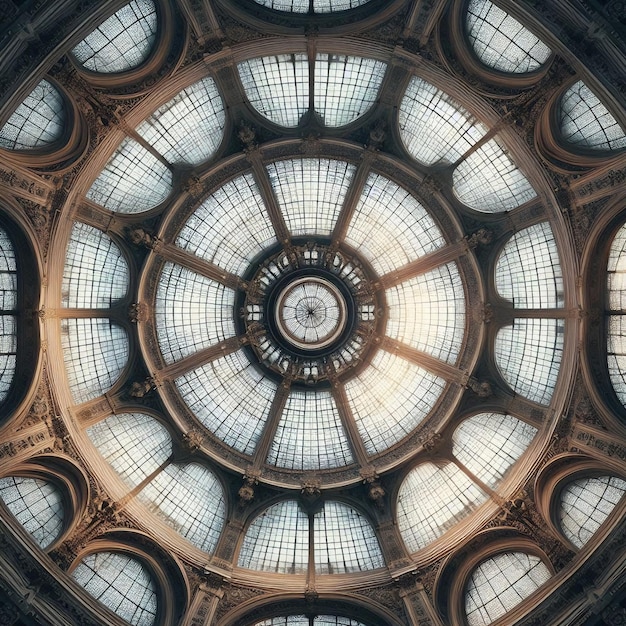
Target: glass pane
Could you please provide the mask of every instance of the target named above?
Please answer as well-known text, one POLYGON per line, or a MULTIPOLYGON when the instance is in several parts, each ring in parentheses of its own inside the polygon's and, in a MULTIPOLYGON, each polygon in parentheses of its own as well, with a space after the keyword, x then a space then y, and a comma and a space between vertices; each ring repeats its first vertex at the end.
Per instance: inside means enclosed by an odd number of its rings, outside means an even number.
POLYGON ((160 349, 166 362, 169 364, 235 335, 234 319, 234 291, 222 285, 174 263, 166 263, 162 271, 158 286, 155 307, 156 325, 160 349))
MULTIPOLYGON (((309 618, 303 615, 298 616, 288 616, 269 618, 255 623, 254 626, 310 626, 309 618)), ((307 6, 308 8, 308 1, 307 6)))
POLYGON ((171 438, 166 428, 155 419, 145 414, 133 413, 123 413, 111 416, 88 428, 86 433, 96 448, 119 475, 121 479, 131 487, 135 487, 156 470, 169 458, 172 452, 171 438))
POLYGON ((158 205, 166 199, 172 188, 172 175, 170 170, 151 153, 133 139, 125 138, 87 193, 87 198, 113 211, 124 213, 139 213, 158 205))
POLYGON ((464 288, 456 264, 451 263, 406 281, 386 290, 386 296, 388 311, 386 334, 390 337, 442 360, 452 363, 456 362, 462 344, 465 327, 465 307, 464 288))
POLYGON ((303 573, 307 571, 308 561, 309 521, 307 516, 300 509, 296 501, 285 501, 271 506, 253 521, 247 531, 239 554, 238 565, 250 569, 283 573, 303 573))
POLYGON ((66 254, 62 287, 62 303, 63 307, 82 308, 109 308, 126 295, 129 284, 129 272, 128 265, 116 244, 102 231, 82 223, 74 223, 66 254))
POLYGON ((0 130, 0 147, 12 150, 29 149, 41 147, 51 144, 61 137, 66 119, 65 109, 62 96, 56 88, 46 80, 42 80, 17 108, 0 130))
POLYGON ((549 404, 555 387, 562 357, 564 324, 564 320, 544 319, 530 319, 516 318, 513 325, 504 327, 498 333, 495 343, 495 359, 503 377, 516 392, 533 401, 542 404, 549 404))
POLYGON ((385 63, 371 59, 332 54, 318 54, 316 58, 315 71, 315 109, 320 115, 326 126, 336 127, 348 124, 364 114, 375 102, 387 67, 385 63))
POLYGON ((466 158, 453 172, 453 191, 459 200, 474 210, 487 213, 495 213, 513 209, 535 198, 536 194, 531 185, 504 150, 495 139, 491 139, 466 158))
POLYGON ((133 0, 105 21, 74 48, 72 52, 79 62, 87 69, 101 73, 112 73, 125 71, 140 65, 149 55, 155 42, 157 30, 157 15, 154 3, 150 0, 133 0))
POLYGON ((327 469, 351 464, 353 460, 348 441, 335 404, 330 392, 324 391, 311 392, 292 390, 288 398, 267 459, 268 463, 291 469, 306 470, 327 469))
POLYGON ((419 465, 408 474, 399 490, 397 504, 397 519, 400 532, 408 550, 413 553, 423 548, 443 534, 478 507, 489 496, 476 485, 454 463, 448 463, 441 468, 432 463, 428 462, 419 465))
POLYGON ((331 234, 355 171, 356 167, 345 162, 323 159, 299 159, 297 160, 281 161, 268 165, 267 170, 286 224, 292 235, 314 234, 328 237, 331 234))
POLYGON ((32 535, 34 540, 43 550, 55 541, 63 529, 64 513, 62 495, 59 489, 49 482, 43 480, 18 476, 0 477, 0 498, 22 526, 32 535))
POLYGON ((224 185, 205 200, 189 219, 181 231, 176 241, 176 245, 237 275, 243 275, 256 255, 266 248, 277 243, 275 232, 266 210, 255 181, 251 174, 245 174, 224 185))
POLYGON ((443 391, 446 384, 444 380, 401 358, 383 351, 378 351, 367 368, 357 376, 344 384, 353 415, 367 452, 371 454, 382 452, 412 432, 430 412, 443 391))
POLYGON ((496 286, 500 295, 513 303, 516 308, 555 308, 564 306, 563 282, 557 247, 549 224, 545 222, 525 229, 515 234, 505 245, 498 259, 496 267, 496 286))
POLYGON ((301 117, 309 110, 309 67, 306 54, 288 54, 275 56, 251 59, 238 64, 238 70, 245 93, 252 107, 273 122, 282 126, 289 127, 297 126, 301 117))
POLYGON ((561 100, 559 109, 560 125, 561 132, 565 140, 572 144, 597 150, 616 150, 626 147, 626 134, 613 116, 583 81, 578 81, 564 94, 561 100))
POLYGON ((15 376, 17 347, 17 330, 15 317, 7 315, 0 315, 0 402, 4 401, 8 394, 15 376))
POLYGON ((481 563, 473 573, 467 587, 465 599, 466 616, 469 626, 486 626, 509 611, 520 602, 531 594, 551 577, 551 573, 539 557, 521 553, 502 553, 481 563))
POLYGON ((313 0, 314 13, 325 13, 344 10, 357 7, 367 3, 370 0, 313 0))
POLYGON ((185 163, 195 165, 204 161, 214 154, 222 141, 225 124, 225 113, 223 103, 214 80, 207 77, 184 89, 174 98, 162 106, 137 128, 137 132, 170 163, 185 163))
POLYGON ((309 8, 309 0, 253 0, 261 5, 275 10, 292 12, 297 13, 307 13, 309 8))
POLYGON ((268 415, 277 388, 276 384, 263 376, 251 363, 243 350, 239 350, 184 375, 176 380, 176 386, 182 397, 199 420, 211 431, 228 445, 246 454, 253 452, 268 415))
POLYGON ((371 263, 378 274, 382 275, 400 267, 444 245, 445 242, 439 230, 426 210, 409 192, 383 176, 376 174, 370 174, 349 226, 346 237, 346 242, 357 250, 371 263))
POLYGON ((72 572, 72 578, 89 593, 112 611, 134 626, 151 626, 156 623, 158 607, 156 586, 148 570, 138 561, 124 554, 109 552, 100 552, 86 556, 72 572))
POLYGON ((544 64, 551 54, 551 50, 538 38, 514 18, 492 3, 487 0, 470 0, 467 15, 467 31, 468 37, 478 57, 485 65, 504 72, 521 73, 532 71, 544 64))
POLYGON ((325 503, 324 508, 314 516, 314 536, 315 564, 316 572, 320 574, 335 574, 355 572, 384 567, 385 563, 374 529, 368 520, 356 510, 343 503, 330 501, 325 503))
POLYGON ((70 390, 76 403, 81 403, 96 398, 109 390, 120 376, 127 362, 129 354, 129 341, 125 330, 107 319, 61 319, 61 341, 70 390))
POLYGON ((399 125, 401 138, 408 152, 417 160, 426 165, 432 165, 436 163, 452 164, 457 161, 486 134, 487 129, 449 96, 421 78, 414 76, 410 82, 399 109, 399 125))
POLYGON ((192 463, 187 465, 173 464, 168 466, 151 481, 139 494, 139 499, 147 505, 161 519, 198 548, 207 552, 213 552, 226 519, 226 506, 222 485, 212 472, 199 464, 192 463))
MULTIPOLYGON (((313 0, 313 11, 316 13, 327 13, 351 9, 366 4, 370 0, 313 0)), ((259 4, 275 10, 297 13, 307 13, 309 9, 309 0, 253 0, 259 4)))
POLYGON ((626 226, 622 226, 617 233, 611 245, 607 269, 608 304, 611 311, 619 311, 626 310, 626 226))
POLYGON ((512 416, 493 413, 477 414, 464 421, 455 431, 453 437, 453 455, 476 477, 494 490, 515 462, 526 450, 537 432, 536 428, 512 416))
POLYGON ((626 481, 612 476, 603 476, 595 478, 581 478, 570 483, 561 493, 560 510, 560 523, 564 534, 576 547, 581 548, 588 542, 610 514, 626 492, 626 481))

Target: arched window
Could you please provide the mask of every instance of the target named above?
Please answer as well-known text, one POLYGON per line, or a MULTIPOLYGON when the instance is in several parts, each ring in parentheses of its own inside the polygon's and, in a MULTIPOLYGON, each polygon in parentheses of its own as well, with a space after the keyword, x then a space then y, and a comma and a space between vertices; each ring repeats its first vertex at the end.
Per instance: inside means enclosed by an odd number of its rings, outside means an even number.
MULTIPOLYGON (((313 13, 328 13, 347 10, 366 4, 370 0, 313 0, 313 13)), ((309 0, 253 0, 263 6, 279 11, 298 13, 305 13, 309 12, 309 0)))
POLYGON ((17 267, 14 247, 5 230, 0 227, 0 406, 7 397, 15 377, 17 353, 17 320, 16 316, 17 302, 17 267))
POLYGON ((366 626, 359 621, 350 618, 331 615, 321 615, 313 617, 309 617, 302 615, 289 615, 289 616, 269 618, 256 623, 255 621, 254 626, 366 626))

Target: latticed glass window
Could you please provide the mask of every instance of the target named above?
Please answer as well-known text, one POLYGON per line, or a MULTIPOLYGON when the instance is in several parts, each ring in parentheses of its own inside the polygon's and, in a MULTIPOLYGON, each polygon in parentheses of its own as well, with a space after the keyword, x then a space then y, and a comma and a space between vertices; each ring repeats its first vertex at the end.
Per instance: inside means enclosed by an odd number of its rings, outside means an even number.
MULTIPOLYGON (((313 13, 328 13, 347 10, 366 4, 369 0, 313 0, 313 13)), ((310 5, 309 0, 253 0, 263 6, 279 11, 298 13, 308 13, 310 5)))
POLYGON ((255 622, 254 626, 366 626, 362 623, 353 619, 345 617, 330 615, 323 615, 312 617, 307 617, 303 615, 291 615, 287 616, 270 618, 259 622, 255 622))
POLYGON ((622 226, 617 233, 611 245, 607 269, 607 307, 608 311, 607 346, 607 359, 610 379, 616 394, 621 403, 626 407, 626 322, 623 317, 626 310, 626 226, 622 226))
POLYGON ((0 227, 0 404, 7 397, 15 377, 17 352, 17 322, 15 314, 17 307, 17 268, 14 247, 6 232, 0 227))

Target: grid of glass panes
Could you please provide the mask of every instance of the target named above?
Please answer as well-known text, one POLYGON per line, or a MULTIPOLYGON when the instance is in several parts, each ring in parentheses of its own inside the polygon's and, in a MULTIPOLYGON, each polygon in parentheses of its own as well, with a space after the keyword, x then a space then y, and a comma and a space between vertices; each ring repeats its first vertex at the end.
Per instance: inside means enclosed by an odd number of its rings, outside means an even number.
POLYGON ((112 611, 134 626, 152 626, 156 621, 158 606, 156 586, 148 570, 137 560, 125 554, 113 552, 98 552, 85 557, 72 572, 72 578, 89 593, 112 611))
POLYGON ((345 238, 347 243, 359 251, 372 265, 379 275, 392 271, 444 245, 445 242, 438 228, 424 207, 409 192, 390 180, 378 174, 372 173, 368 178, 360 199, 355 209, 345 238))
POLYGON ((251 262, 261 251, 277 242, 275 232, 266 210, 255 180, 251 174, 245 174, 224 185, 205 200, 187 221, 177 238, 176 245, 183 249, 217 265, 232 273, 242 275, 248 268, 251 262))
POLYGON ((15 376, 17 351, 17 335, 16 320, 14 316, 6 315, 0 315, 0 403, 7 397, 15 376))
POLYGON ((228 445, 246 454, 252 454, 266 420, 277 389, 276 384, 262 375, 250 362, 243 350, 227 355, 182 376, 176 380, 176 386, 183 399, 201 422, 205 426, 228 445))
POLYGON ((513 302, 516 308, 550 308, 563 307, 564 301, 563 282, 557 247, 549 223, 544 222, 527 228, 515 234, 505 245, 497 261, 495 274, 497 290, 502 297, 513 302))
POLYGON ((310 235, 329 236, 333 229, 355 171, 355 166, 345 162, 325 159, 299 159, 274 162, 267 166, 268 174, 287 227, 292 235, 310 235))
POLYGON ((507 472, 527 448, 537 432, 536 428, 512 416, 493 413, 477 414, 464 421, 455 431, 452 438, 454 456, 474 475, 494 490, 507 472))
POLYGON ((353 416, 367 452, 371 454, 382 452, 412 432, 431 411, 445 387, 445 381, 402 358, 381 350, 375 354, 369 367, 355 377, 345 383, 345 389, 353 416))
POLYGON ((69 385, 74 401, 79 403, 91 400, 108 391, 119 377, 127 362, 129 354, 129 342, 125 329, 101 317, 91 319, 61 319, 61 342, 69 385))
POLYGON ((250 569, 282 573, 305 573, 308 567, 309 521, 307 516, 299 507, 298 503, 294 501, 284 501, 271 506, 255 519, 247 530, 238 558, 238 566, 250 569))
POLYGON ((529 182, 504 150, 495 138, 488 141, 462 161, 453 172, 453 191, 460 201, 476 211, 494 213, 513 209, 535 198, 537 194, 529 182))
POLYGON ((56 540, 63 528, 64 512, 61 491, 51 483, 40 479, 18 476, 0 477, 0 498, 18 521, 33 538, 42 549, 46 548, 56 540))
POLYGON ((157 109, 150 117, 137 127, 137 132, 158 152, 170 163, 184 163, 195 165, 206 160, 215 153, 222 141, 226 118, 222 100, 215 82, 211 77, 207 77, 182 90, 171 100, 157 109))
POLYGON ((487 129, 447 94, 415 75, 408 86, 399 108, 399 125, 401 138, 408 152, 418 161, 426 165, 438 163, 454 164, 487 133, 487 129))
POLYGON ((158 284, 155 305, 155 315, 157 332, 160 348, 166 363, 172 363, 230 337, 235 336, 234 317, 234 291, 212 280, 176 264, 165 263, 158 284))
POLYGON ((408 550, 412 552, 418 551, 442 535, 484 502, 488 496, 465 474, 454 463, 448 463, 441 468, 430 462, 419 465, 410 472, 403 482, 398 493, 397 506, 397 521, 400 532, 408 550))
POLYGON ((122 142, 92 185, 86 195, 88 199, 113 211, 130 214, 143 212, 160 204, 169 194, 172 188, 172 172, 158 158, 133 139, 127 137, 122 142))
POLYGON ((626 407, 626 322, 623 318, 622 312, 626 310, 626 226, 622 226, 617 233, 611 245, 607 268, 607 310, 620 315, 610 315, 608 319, 607 340, 607 359, 610 379, 616 394, 621 403, 626 407))
POLYGON ((607 267, 608 307, 609 310, 615 312, 626 310, 626 225, 620 228, 616 234, 611 245, 607 267))
POLYGON ((613 387, 618 398, 623 405, 626 406, 626 318, 622 315, 613 315, 608 317, 607 346, 607 357, 609 376, 613 387))
POLYGON ((334 54, 321 53, 316 56, 315 70, 314 107, 328 127, 337 127, 349 124, 369 110, 376 100, 387 67, 386 63, 372 59, 334 54))
POLYGON ((408 280, 385 291, 388 314, 386 334, 390 337, 442 360, 452 363, 456 361, 462 344, 465 327, 465 297, 464 288, 456 264, 450 263, 408 280))
POLYGON ((495 359, 503 377, 515 392, 535 402, 542 404, 549 404, 555 388, 563 351, 564 319, 536 319, 516 318, 512 326, 505 326, 498 332, 495 343, 495 359))
POLYGON ((582 478, 574 480, 565 487, 561 493, 560 500, 560 523, 564 534, 577 548, 582 548, 591 538, 607 518, 622 498, 626 490, 626 481, 617 477, 608 475, 592 478, 582 478))
POLYGON ((485 65, 504 72, 523 73, 535 70, 545 63, 551 54, 551 50, 536 36, 510 15, 488 0, 470 0, 468 7, 466 24, 468 37, 478 57, 485 65))
POLYGON ((311 618, 301 615, 295 616, 287 616, 270 618, 256 623, 253 626, 310 626, 312 623, 312 626, 365 626, 364 624, 350 618, 338 616, 324 615, 311 618))
POLYGON ((138 413, 121 413, 110 416, 86 429, 87 435, 99 452, 119 475, 121 479, 131 487, 135 487, 161 466, 170 457, 172 450, 171 438, 166 428, 151 416, 138 413))
POLYGON ((13 245, 6 232, 0 227, 0 403, 6 398, 8 394, 15 375, 17 348, 17 334, 16 319, 14 315, 6 314, 14 311, 17 307, 17 266, 13 245))
MULTIPOLYGON (((338 11, 348 10, 366 4, 370 0, 313 0, 313 11, 316 13, 328 13, 338 11)), ((309 0, 253 0, 259 4, 275 10, 296 13, 307 13, 309 10, 309 0)))
POLYGON ((82 223, 74 223, 66 254, 61 292, 61 302, 64 307, 81 308, 109 308, 126 295, 129 283, 129 272, 128 265, 116 244, 102 231, 82 223))
POLYGON ((560 129, 565 140, 572 144, 598 150, 616 150, 626 147, 626 134, 617 121, 600 100, 583 81, 578 81, 567 90, 561 99, 559 107, 560 129))
POLYGON ((72 50, 74 56, 87 69, 101 73, 113 73, 126 71, 140 65, 149 55, 155 42, 157 31, 157 13, 154 3, 150 0, 132 0, 101 24, 72 50))
POLYGON ((314 515, 314 537, 315 569, 318 574, 338 574, 369 570, 384 566, 385 562, 374 530, 370 522, 361 514, 351 507, 343 503, 334 501, 329 501, 324 504, 323 509, 314 515))
POLYGON ((309 0, 253 0, 261 5, 278 11, 282 11, 298 13, 307 13, 309 9, 309 0))
POLYGON ((196 463, 169 465, 152 480, 139 494, 139 499, 147 505, 151 511, 182 536, 203 551, 213 552, 226 519, 226 506, 223 487, 216 476, 207 468, 196 463))
POLYGON ((474 570, 467 587, 465 597, 466 616, 469 626, 486 626, 509 611, 520 602, 530 595, 551 577, 550 571, 539 557, 523 553, 501 553, 483 562, 474 570))
POLYGON ((251 59, 238 64, 239 75, 246 95, 251 105, 260 113, 276 124, 287 127, 293 127, 297 126, 301 118, 309 109, 309 66, 306 54, 302 53, 296 53, 251 59))
POLYGON ((17 108, 0 130, 0 147, 12 150, 16 150, 37 148, 51 144, 61 137, 66 119, 66 114, 63 99, 58 90, 46 80, 42 80, 17 108))
POLYGON ((288 397, 266 462, 289 469, 306 470, 327 469, 351 464, 353 460, 346 434, 332 396, 329 391, 308 391, 292 390, 288 397))

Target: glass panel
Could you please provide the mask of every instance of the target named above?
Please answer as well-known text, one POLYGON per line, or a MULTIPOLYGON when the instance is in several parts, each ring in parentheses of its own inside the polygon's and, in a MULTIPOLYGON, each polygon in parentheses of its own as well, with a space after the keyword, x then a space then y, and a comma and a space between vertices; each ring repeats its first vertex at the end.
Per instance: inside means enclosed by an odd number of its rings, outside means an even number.
POLYGON ((610 514, 626 492, 626 481, 612 476, 602 476, 595 478, 584 478, 578 479, 568 484, 561 494, 560 509, 560 523, 564 534, 576 547, 581 548, 588 542, 610 514))
POLYGON ((367 452, 372 455, 381 452, 399 441, 412 432, 430 412, 443 391, 446 384, 444 380, 401 358, 383 351, 377 351, 370 366, 354 378, 345 383, 345 389, 352 412, 367 452))
POLYGON ((559 110, 560 130, 565 140, 572 144, 597 150, 616 150, 626 147, 626 134, 613 116, 583 81, 578 81, 564 94, 561 100, 559 110))
POLYGON ((608 303, 610 311, 619 311, 626 310, 626 225, 620 228, 615 237, 611 245, 607 268, 608 303))
POLYGON ((0 315, 0 403, 7 397, 15 376, 17 347, 17 334, 16 321, 15 317, 7 315, 0 315))
POLYGON ((275 10, 292 12, 297 13, 307 13, 309 8, 309 0, 253 0, 261 5, 275 10))
POLYGON ((487 129, 448 95, 415 75, 410 82, 399 109, 399 125, 401 138, 408 152, 417 160, 426 165, 432 165, 436 163, 452 164, 457 161, 486 134, 487 129))
POLYGON ((419 465, 410 472, 403 482, 398 493, 397 508, 398 527, 408 550, 413 553, 423 548, 443 534, 468 515, 487 499, 488 495, 472 482, 470 478, 451 462, 438 468, 434 463, 428 462, 419 465))
POLYGON ((172 452, 171 438, 166 428, 155 419, 147 415, 138 413, 123 413, 113 415, 86 429, 87 435, 100 453, 120 476, 123 481, 131 487, 135 487, 156 470, 169 458, 172 452))
POLYGON ((616 394, 621 403, 626 407, 626 318, 621 315, 613 315, 608 317, 607 348, 607 356, 609 375, 612 384, 616 394))
MULTIPOLYGON (((313 0, 313 11, 316 13, 327 13, 351 9, 366 4, 370 0, 313 0)), ((309 9, 309 0, 253 0, 259 4, 275 10, 297 13, 307 13, 309 9)))
POLYGON ((87 69, 101 73, 112 73, 125 71, 140 65, 149 55, 155 42, 157 30, 157 15, 154 3, 150 0, 133 0, 105 21, 74 48, 72 52, 78 61, 87 69))
POLYGON ((537 432, 536 428, 512 416, 493 413, 477 414, 464 421, 455 431, 453 437, 453 454, 471 473, 494 490, 515 462, 526 450, 537 432))
POLYGON ((125 138, 87 193, 87 198, 111 210, 129 214, 142 212, 158 205, 166 199, 172 188, 172 175, 170 170, 151 153, 133 139, 125 138))
POLYGON ((384 567, 385 563, 374 529, 368 520, 362 514, 344 503, 330 501, 325 503, 324 508, 314 516, 314 536, 315 564, 316 572, 320 574, 335 574, 355 572, 384 567))
POLYGON ((62 303, 63 307, 82 308, 108 308, 126 295, 129 284, 129 272, 128 265, 116 244, 102 231, 82 223, 74 223, 67 250, 62 285, 62 303))
POLYGON ((372 59, 332 54, 318 54, 316 58, 315 71, 315 109, 320 115, 326 126, 333 127, 343 126, 355 120, 369 110, 376 100, 387 67, 386 63, 372 59))
POLYGON ((486 626, 509 611, 551 578, 551 573, 539 557, 521 553, 502 553, 481 563, 473 573, 467 587, 465 598, 466 615, 469 626, 486 626))
POLYGON ((288 398, 267 459, 268 463, 291 469, 306 470, 327 469, 351 464, 353 460, 348 441, 335 404, 330 392, 324 391, 311 392, 292 390, 288 398))
POLYGON ((61 137, 66 120, 66 116, 63 98, 57 89, 46 80, 42 80, 17 108, 0 130, 0 147, 11 150, 30 149, 45 146, 53 143, 61 137))
POLYGON ((420 276, 413 278, 386 290, 386 296, 388 311, 386 334, 390 337, 442 360, 452 363, 456 362, 462 344, 465 327, 465 307, 464 288, 456 264, 450 263, 420 276))
MULTIPOLYGON (((291 616, 276 617, 256 622, 253 626, 310 626, 309 618, 303 615, 291 616)), ((313 622, 313 626, 365 626, 364 624, 350 618, 344 617, 325 615, 314 617, 313 622)))
POLYGON ((160 473, 140 492, 139 497, 158 517, 198 548, 207 552, 213 552, 226 519, 226 507, 223 488, 216 476, 208 469, 194 462, 185 465, 175 464, 169 465, 160 473))
POLYGON ((498 143, 496 139, 491 139, 466 158, 453 172, 453 191, 459 200, 474 210, 487 213, 495 213, 513 209, 535 198, 536 194, 529 182, 498 143))
POLYGON ((214 80, 209 76, 186 88, 170 101, 163 105, 137 128, 137 132, 162 155, 171 163, 186 163, 195 165, 206 160, 215 153, 222 140, 225 123, 225 115, 223 103, 214 80))
POLYGON ((282 126, 291 127, 297 126, 301 118, 309 110, 309 67, 306 54, 301 53, 274 56, 251 59, 238 64, 238 70, 245 93, 252 107, 273 122, 282 126))
POLYGON ((487 0, 470 0, 467 15, 467 34, 477 56, 485 65, 504 72, 523 73, 535 70, 545 63, 551 54, 551 50, 538 38, 514 18, 492 3, 487 0))
POLYGON ((100 552, 86 556, 72 572, 72 578, 89 593, 112 611, 134 626, 152 626, 156 621, 158 607, 156 586, 148 570, 139 561, 124 554, 109 552, 100 552))
POLYGON ((516 318, 513 325, 504 327, 498 332, 495 343, 495 359, 503 377, 515 392, 535 402, 542 404, 549 404, 555 387, 562 356, 563 344, 564 321, 551 319, 530 319, 516 318))
POLYGON ((49 482, 43 480, 18 476, 0 477, 0 498, 22 526, 30 533, 37 544, 44 549, 53 543, 59 536, 63 528, 64 514, 62 495, 59 489, 49 482))
POLYGON ((245 272, 256 255, 266 248, 277 243, 274 229, 269 218, 255 181, 251 174, 245 174, 224 185, 205 200, 189 219, 176 239, 176 245, 187 251, 218 265, 228 271, 241 276, 245 272))
POLYGON ((129 341, 125 330, 107 319, 61 319, 61 341, 70 390, 76 403, 86 402, 95 398, 108 391, 120 376, 127 362, 129 354, 129 341))
POLYGON ((299 159, 272 163, 267 168, 269 177, 273 187, 286 224, 292 235, 313 234, 327 236, 331 234, 355 171, 356 167, 345 162, 323 159, 299 159))
POLYGON ((253 521, 247 531, 239 554, 238 565, 250 569, 283 573, 303 573, 307 571, 308 559, 309 524, 307 515, 301 511, 296 501, 284 501, 269 507, 253 521))
POLYGON ((357 7, 367 3, 370 0, 313 0, 314 13, 325 13, 344 10, 357 7))
POLYGON ((263 376, 251 363, 243 350, 239 351, 216 360, 182 376, 176 380, 176 385, 183 399, 201 422, 211 431, 228 445, 246 454, 252 454, 264 425, 277 389, 276 384, 263 376))
POLYGON ((370 174, 351 221, 346 237, 346 242, 357 250, 371 263, 378 274, 382 275, 400 267, 444 245, 445 241, 433 220, 422 205, 410 193, 393 182, 377 174, 370 174))
POLYGON ((159 279, 155 308, 156 326, 160 348, 165 361, 169 364, 235 335, 234 319, 234 291, 220 284, 173 263, 166 263, 159 279))
POLYGON ((496 267, 496 287, 502 297, 513 302, 516 308, 555 308, 564 306, 563 283, 557 248, 550 225, 545 222, 525 229, 515 234, 505 245, 498 259, 496 267))

